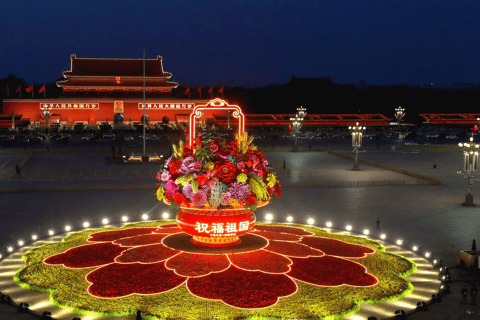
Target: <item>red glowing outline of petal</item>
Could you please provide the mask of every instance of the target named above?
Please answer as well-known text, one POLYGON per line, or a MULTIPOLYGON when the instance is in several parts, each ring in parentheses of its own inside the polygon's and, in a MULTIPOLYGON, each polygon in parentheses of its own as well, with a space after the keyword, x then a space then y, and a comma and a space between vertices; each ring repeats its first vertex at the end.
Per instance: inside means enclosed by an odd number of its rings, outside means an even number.
POLYGON ((227 254, 227 256, 232 266, 233 264, 236 268, 249 272, 261 272, 267 274, 272 274, 276 275, 281 274, 287 275, 285 274, 291 271, 291 267, 289 266, 293 265, 293 261, 289 258, 286 256, 282 254, 280 254, 263 249, 258 249, 260 250, 254 250, 257 251, 264 250, 280 256, 282 256, 290 261, 290 265, 289 263, 287 266, 289 270, 285 272, 277 273, 272 272, 268 272, 256 269, 254 270, 250 270, 239 267, 239 266, 232 262, 228 256, 227 254))
POLYGON ((168 260, 172 259, 178 255, 182 253, 192 254, 194 253, 192 253, 181 251, 180 253, 165 260, 165 268, 169 270, 172 270, 176 275, 187 278, 187 280, 190 278, 199 278, 207 276, 213 273, 220 273, 225 271, 231 267, 232 263, 226 254, 218 254, 221 255, 225 255, 229 263, 228 267, 223 270, 217 271, 211 271, 207 274, 199 276, 187 276, 181 275, 176 272, 176 269, 174 269, 167 267, 167 264, 168 260))
MULTIPOLYGON (((170 269, 166 267, 166 262, 168 260, 182 253, 183 253, 183 251, 172 249, 166 246, 162 243, 156 243, 158 244, 153 244, 143 245, 132 247, 121 252, 120 255, 116 256, 114 262, 114 263, 121 264, 132 264, 136 263, 146 265, 150 264, 154 264, 158 263, 163 262, 165 263, 165 268, 170 270, 170 269), (123 255, 123 253, 131 249, 135 249, 141 247, 152 245, 158 245, 161 244, 166 248, 172 250, 178 251, 178 253, 167 259, 155 262, 146 263, 140 262, 117 262, 117 258, 118 258, 123 255)), ((179 276, 186 277, 181 275, 180 275, 176 274, 179 276)))
MULTIPOLYGON (((186 282, 188 279, 188 277, 184 277, 185 279, 182 283, 175 287, 166 291, 155 293, 144 294, 138 293, 132 293, 124 296, 112 297, 101 297, 94 295, 90 293, 90 289, 91 287, 94 283, 87 280, 88 275, 93 272, 99 269, 98 267, 97 269, 93 270, 86 275, 84 279, 86 282, 90 284, 87 289, 87 293, 91 296, 96 298, 107 299, 114 299, 128 297, 132 295, 150 296, 151 295, 167 293, 168 292, 176 289, 182 285, 186 284, 186 282)), ((101 266, 104 267, 111 264, 117 264, 115 263, 116 262, 101 266)))
MULTIPOLYGON (((82 269, 95 267, 98 268, 105 266, 112 263, 110 263, 105 264, 101 265, 88 267, 74 268, 76 267, 68 267, 63 264, 50 264, 45 262, 46 259, 59 255, 62 255, 66 253, 71 250, 85 246, 88 246, 97 244, 97 243, 88 243, 86 244, 74 247, 69 249, 64 252, 56 254, 46 258, 42 261, 43 264, 51 266, 63 266, 64 268, 71 269, 82 269)), ((98 245, 99 244, 109 242, 107 241, 103 242, 98 242, 98 245)), ((124 251, 128 250, 127 249, 120 252, 120 256, 124 251)), ((116 256, 115 259, 117 258, 116 256)))
MULTIPOLYGON (((318 287, 334 287, 347 286, 355 288, 365 288, 372 287, 378 284, 379 282, 378 278, 373 275, 369 273, 367 268, 361 264, 342 257, 331 256, 339 259, 345 260, 358 265, 362 267, 367 272, 363 272, 375 278, 376 282, 375 284, 364 286, 360 286, 347 284, 335 285, 321 285, 315 284, 305 281, 300 280, 291 276, 290 277, 296 281, 298 281, 311 285, 318 287)), ((326 254, 324 257, 330 256, 326 254)))
MULTIPOLYGON (((280 242, 284 242, 296 244, 305 246, 312 250, 315 250, 320 252, 324 254, 321 256, 313 256, 309 255, 305 257, 294 256, 290 255, 292 257, 300 259, 307 259, 311 257, 321 257, 326 256, 328 255, 321 250, 316 248, 313 248, 305 244, 295 242, 291 241, 277 240, 273 240, 271 241, 280 242)), ((272 252, 276 254, 285 256, 286 257, 290 257, 287 255, 283 254, 273 251, 267 249, 268 245, 265 248, 261 248, 267 251, 272 252)))
MULTIPOLYGON (((303 238, 303 236, 301 236, 293 234, 281 232, 268 231, 264 230, 251 230, 250 233, 254 235, 264 237, 257 233, 258 232, 270 232, 280 234, 284 234, 294 236, 296 236, 300 238, 299 240, 279 240, 271 239, 269 240, 275 241, 283 241, 297 243, 297 242, 301 242, 303 238)), ((270 239, 266 239, 268 240, 270 239)))
MULTIPOLYGON (((291 228, 295 229, 299 229, 307 233, 311 233, 307 235, 297 235, 301 237, 308 236, 306 237, 313 236, 316 234, 314 232, 308 231, 303 228, 299 227, 289 226, 279 225, 281 226, 272 226, 265 224, 260 225, 258 226, 265 227, 273 227, 271 228, 280 227, 291 228)), ((285 233, 289 234, 296 235, 296 234, 285 232, 276 232, 279 233, 285 233)), ((256 230, 259 231, 269 231, 273 232, 275 231, 267 230, 256 230)))
MULTIPOLYGON (((138 228, 132 227, 134 228, 121 229, 111 230, 107 230, 96 232, 89 234, 87 240, 86 238, 86 242, 99 243, 111 242, 113 245, 113 241, 119 240, 124 238, 122 238, 113 240, 99 241, 92 240, 90 239, 91 235, 102 232, 106 232, 105 233, 122 231, 132 229, 149 229, 158 228, 156 227, 142 227, 138 228)), ((149 234, 154 233, 153 231, 145 234, 149 234)), ((128 237, 123 237, 126 238, 130 238, 128 237)), ((131 235, 130 237, 132 237, 131 235)))
MULTIPOLYGON (((140 236, 149 235, 164 235, 163 233, 155 233, 153 232, 149 234, 142 234, 134 236, 128 237, 123 238, 112 241, 110 241, 112 244, 120 246, 120 247, 133 248, 149 245, 158 244, 163 244, 162 242, 154 243, 139 245, 129 246, 125 246, 121 244, 115 243, 115 242, 120 240, 127 239, 140 236)), ((163 239, 167 236, 164 236, 162 239, 163 242, 163 239)))
MULTIPOLYGON (((331 240, 333 240, 345 243, 349 245, 352 245, 366 247, 374 251, 370 253, 364 253, 363 251, 363 256, 361 257, 351 257, 339 256, 325 253, 325 255, 331 256, 339 258, 359 259, 363 259, 367 257, 367 254, 372 254, 376 253, 376 250, 372 248, 365 246, 352 243, 349 243, 345 241, 332 238, 329 238, 317 236, 317 238, 321 238, 331 240)), ((309 245, 305 244, 306 245, 310 247, 309 245)), ((315 249, 314 247, 313 249, 315 249)), ((319 248, 318 250, 320 250, 319 248)))
MULTIPOLYGON (((277 297, 277 301, 273 304, 269 306, 261 308, 243 308, 234 306, 227 303, 220 299, 213 299, 201 297, 196 295, 192 292, 190 290, 188 286, 188 282, 185 283, 185 286, 188 292, 192 295, 197 298, 206 300, 211 301, 220 301, 226 305, 227 305, 233 308, 245 310, 246 309, 252 310, 269 308, 274 306, 278 303, 281 298, 286 298, 291 296, 297 293, 298 291, 298 286, 296 282, 297 280, 285 274, 282 274, 285 276, 291 279, 294 284, 296 288, 296 290, 291 294, 285 296, 279 297, 277 297)), ((268 272, 258 271, 255 272, 259 272, 269 274, 268 272)), ((248 271, 250 270, 245 270, 248 271)), ((274 274, 277 275, 279 274, 274 274)))

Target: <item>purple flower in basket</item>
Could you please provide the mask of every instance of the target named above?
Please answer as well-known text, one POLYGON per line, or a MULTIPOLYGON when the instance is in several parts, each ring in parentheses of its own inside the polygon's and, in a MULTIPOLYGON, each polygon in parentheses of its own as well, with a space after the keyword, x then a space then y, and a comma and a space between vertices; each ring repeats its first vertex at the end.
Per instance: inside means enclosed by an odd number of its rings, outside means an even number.
POLYGON ((190 196, 190 199, 195 206, 203 206, 206 201, 207 201, 207 197, 205 191, 201 189, 196 193, 192 193, 190 196))
POLYGON ((179 186, 174 182, 170 180, 169 180, 166 184, 164 188, 165 194, 166 194, 168 198, 172 198, 175 193, 179 190, 179 186))
POLYGON ((202 169, 202 165, 201 162, 195 160, 193 156, 187 156, 182 162, 182 164, 179 170, 182 174, 187 174, 195 172, 197 172, 202 169))
POLYGON ((237 181, 230 186, 229 191, 231 195, 234 199, 237 199, 239 203, 245 203, 246 200, 250 194, 250 190, 248 185, 244 183, 237 181))
POLYGON ((182 190, 183 195, 188 199, 190 199, 191 194, 193 193, 193 189, 191 184, 190 183, 186 185, 185 185, 182 190))

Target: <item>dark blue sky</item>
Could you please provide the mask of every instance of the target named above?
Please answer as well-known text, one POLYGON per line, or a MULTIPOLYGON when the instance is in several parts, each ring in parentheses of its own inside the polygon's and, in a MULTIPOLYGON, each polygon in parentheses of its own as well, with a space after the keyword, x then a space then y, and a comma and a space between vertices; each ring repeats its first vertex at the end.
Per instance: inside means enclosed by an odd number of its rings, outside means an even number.
POLYGON ((201 85, 206 86, 236 85, 257 86, 288 81, 292 76, 305 77, 330 77, 334 82, 354 84, 363 79, 370 84, 387 85, 405 83, 416 86, 421 82, 433 82, 435 86, 447 86, 454 82, 480 82, 480 2, 476 0, 377 0, 281 1, 277 0, 209 1, 54 1, 10 1, 2 6, 0 17, 0 79, 11 73, 23 78, 29 84, 53 81, 70 68, 70 54, 75 53, 80 57, 142 58, 144 44, 147 58, 163 55, 164 69, 173 74, 171 79, 185 86, 201 85))

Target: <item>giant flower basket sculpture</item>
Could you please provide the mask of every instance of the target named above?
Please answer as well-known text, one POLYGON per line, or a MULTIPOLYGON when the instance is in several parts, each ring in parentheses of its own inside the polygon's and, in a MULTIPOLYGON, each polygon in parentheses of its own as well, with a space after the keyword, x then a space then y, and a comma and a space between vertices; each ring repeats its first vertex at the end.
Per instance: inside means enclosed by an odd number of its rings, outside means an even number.
POLYGON ((174 153, 165 163, 164 169, 158 173, 157 177, 160 181, 157 190, 157 198, 178 211, 176 221, 181 230, 192 236, 191 243, 201 246, 218 247, 232 246, 241 243, 240 236, 252 230, 256 221, 253 211, 257 208, 268 204, 271 198, 281 196, 281 187, 274 174, 270 170, 267 162, 261 151, 251 144, 252 140, 244 130, 244 116, 238 106, 231 106, 221 99, 214 99, 206 105, 195 107, 190 119, 190 127, 189 144, 185 144, 181 141, 178 146, 173 146, 174 153), (238 132, 233 140, 227 138, 219 139, 203 138, 195 132, 196 126, 195 119, 200 119, 206 110, 224 110, 233 109, 233 117, 238 118, 238 132))

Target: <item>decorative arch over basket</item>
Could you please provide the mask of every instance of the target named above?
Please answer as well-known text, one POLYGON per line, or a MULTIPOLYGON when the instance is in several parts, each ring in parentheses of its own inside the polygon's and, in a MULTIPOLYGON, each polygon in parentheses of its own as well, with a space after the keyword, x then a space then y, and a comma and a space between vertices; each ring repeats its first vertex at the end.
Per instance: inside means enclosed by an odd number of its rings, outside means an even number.
POLYGON ((188 142, 191 147, 193 144, 193 140, 196 136, 196 120, 201 119, 207 110, 214 111, 232 111, 232 117, 238 119, 238 134, 239 136, 243 135, 245 128, 245 118, 240 107, 236 105, 229 105, 226 101, 219 98, 214 98, 216 99, 211 100, 205 105, 197 105, 193 110, 190 116, 189 123, 189 138, 188 142))

